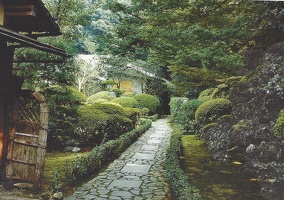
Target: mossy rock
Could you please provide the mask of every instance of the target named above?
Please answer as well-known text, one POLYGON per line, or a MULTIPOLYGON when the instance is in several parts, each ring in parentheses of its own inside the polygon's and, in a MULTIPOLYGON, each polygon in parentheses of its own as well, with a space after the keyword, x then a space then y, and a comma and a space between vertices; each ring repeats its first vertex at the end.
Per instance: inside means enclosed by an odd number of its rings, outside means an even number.
POLYGON ((110 101, 118 104, 119 104, 124 107, 126 107, 137 108, 139 105, 137 101, 134 98, 130 97, 120 97, 116 98, 110 101))
POLYGON ((218 123, 212 123, 208 124, 202 127, 201 131, 204 132, 205 132, 212 128, 216 128, 218 125, 218 123))
POLYGON ((212 99, 217 98, 223 98, 227 99, 230 93, 230 87, 228 85, 224 84, 221 84, 217 86, 213 91, 211 95, 212 99))
POLYGON ((146 94, 137 94, 132 97, 138 102, 139 106, 139 108, 147 108, 149 109, 149 113, 152 114, 156 113, 158 108, 160 105, 160 100, 156 97, 152 95, 146 94))
POLYGON ((87 98, 87 100, 86 100, 88 104, 93 104, 96 100, 101 99, 105 99, 109 101, 110 101, 115 98, 109 91, 103 91, 99 92, 95 94, 94 94, 87 98))
POLYGON ((276 136, 279 136, 284 134, 284 109, 282 109, 279 114, 275 124, 273 127, 273 131, 276 136))
POLYGON ((213 99, 202 104, 196 111, 195 116, 195 120, 199 123, 203 125, 205 125, 213 122, 223 115, 229 115, 231 112, 232 108, 232 104, 229 100, 221 98, 216 98, 218 99, 213 99))

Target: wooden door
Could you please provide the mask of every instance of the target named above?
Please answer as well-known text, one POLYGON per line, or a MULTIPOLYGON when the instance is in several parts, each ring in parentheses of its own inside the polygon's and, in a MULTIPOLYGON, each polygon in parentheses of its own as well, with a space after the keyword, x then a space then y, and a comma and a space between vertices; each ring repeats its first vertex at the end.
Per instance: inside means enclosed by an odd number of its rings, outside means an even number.
POLYGON ((10 131, 10 134, 8 143, 6 167, 6 178, 8 186, 11 188, 16 184, 22 184, 29 185, 36 191, 40 190, 42 181, 44 165, 44 158, 46 150, 46 146, 48 122, 48 110, 45 98, 39 92, 25 92, 30 95, 23 95, 20 99, 18 105, 18 112, 17 119, 14 123, 14 131, 10 131))

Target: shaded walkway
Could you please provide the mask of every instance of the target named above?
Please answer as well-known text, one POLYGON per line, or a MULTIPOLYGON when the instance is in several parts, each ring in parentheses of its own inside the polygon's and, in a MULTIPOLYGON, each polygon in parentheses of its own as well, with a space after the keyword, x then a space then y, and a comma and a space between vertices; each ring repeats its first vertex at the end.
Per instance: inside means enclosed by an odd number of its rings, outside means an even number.
POLYGON ((148 199, 155 200, 166 200, 170 198, 169 186, 167 182, 164 164, 166 153, 170 143, 171 129, 167 123, 170 118, 158 119, 157 121, 152 123, 152 127, 145 133, 133 144, 116 160, 103 172, 101 173, 95 178, 79 188, 70 196, 64 199, 69 200, 81 199, 86 200, 96 199, 97 200, 103 199, 116 200, 123 199, 144 200, 148 199))

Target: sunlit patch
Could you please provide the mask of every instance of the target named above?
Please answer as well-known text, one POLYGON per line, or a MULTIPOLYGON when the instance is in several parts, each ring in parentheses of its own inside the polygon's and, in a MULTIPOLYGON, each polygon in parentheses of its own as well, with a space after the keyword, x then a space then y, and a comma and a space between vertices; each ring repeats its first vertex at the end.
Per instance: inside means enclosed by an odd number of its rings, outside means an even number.
POLYGON ((232 148, 227 150, 227 151, 231 151, 236 149, 237 148, 239 147, 237 146, 236 146, 232 147, 232 148))
POLYGON ((237 165, 241 165, 244 164, 238 161, 233 161, 232 163, 237 165))
POLYGON ((272 183, 276 181, 276 179, 267 179, 267 183, 268 182, 272 183))
POLYGON ((251 178, 250 181, 259 181, 261 179, 255 178, 251 178))
POLYGON ((232 172, 222 170, 219 172, 226 174, 232 174, 232 172))

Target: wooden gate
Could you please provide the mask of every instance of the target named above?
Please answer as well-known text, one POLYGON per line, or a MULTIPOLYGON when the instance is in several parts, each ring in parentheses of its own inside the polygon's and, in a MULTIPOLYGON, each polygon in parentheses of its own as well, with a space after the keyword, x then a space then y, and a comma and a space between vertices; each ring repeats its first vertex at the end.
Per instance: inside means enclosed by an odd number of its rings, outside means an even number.
POLYGON ((18 102, 18 114, 14 123, 14 130, 10 131, 8 143, 6 166, 6 181, 8 187, 12 189, 15 184, 22 184, 29 185, 36 191, 40 191, 43 175, 44 163, 44 159, 46 151, 46 146, 48 122, 48 109, 45 97, 37 92, 25 91, 18 102))

